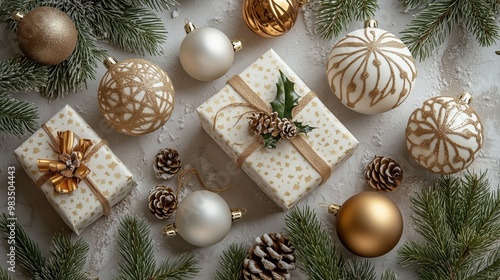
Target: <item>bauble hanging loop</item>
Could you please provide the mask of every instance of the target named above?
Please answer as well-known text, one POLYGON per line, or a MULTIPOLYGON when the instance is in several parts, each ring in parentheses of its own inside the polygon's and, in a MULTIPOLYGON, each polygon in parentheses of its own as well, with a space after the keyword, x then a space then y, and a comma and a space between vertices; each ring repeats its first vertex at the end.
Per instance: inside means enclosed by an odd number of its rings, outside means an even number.
POLYGON ((17 30, 17 38, 19 47, 26 57, 38 63, 46 65, 56 65, 64 61, 70 57, 76 48, 77 42, 78 32, 71 18, 65 13, 58 9, 51 7, 44 6, 38 7, 30 11, 25 15, 18 12, 12 17, 18 23, 17 30))
POLYGON ((422 106, 414 111, 409 118, 406 130, 406 141, 408 150, 411 156, 421 165, 425 168, 433 172, 441 174, 449 174, 458 172, 466 168, 471 164, 482 147, 484 139, 483 132, 483 126, 479 117, 476 112, 469 104, 473 97, 468 93, 463 93, 458 98, 450 97, 435 97, 425 101, 422 106))
POLYGON ((408 96, 413 88, 417 74, 415 61, 406 45, 394 35, 377 27, 378 23, 374 20, 367 20, 365 24, 365 28, 353 31, 337 42, 330 53, 327 64, 327 75, 332 92, 348 108, 362 114, 375 114, 385 112, 398 107, 408 96))
POLYGON ((296 21, 300 7, 304 1, 294 0, 244 0, 243 5, 243 18, 249 29, 259 36, 268 38, 281 36, 291 30, 296 21))
POLYGON ((168 75, 158 66, 153 63, 143 59, 128 59, 117 63, 115 58, 109 57, 104 61, 104 65, 108 68, 99 85, 98 95, 99 107, 107 122, 118 132, 132 136, 136 136, 146 134, 154 131, 164 125, 171 116, 174 106, 175 91, 172 83, 168 75))
POLYGON ((243 209, 230 209, 224 199, 217 194, 213 192, 205 190, 199 190, 189 194, 182 200, 178 206, 175 218, 175 223, 167 225, 163 228, 163 232, 168 236, 179 235, 188 242, 196 246, 203 247, 209 246, 220 242, 229 233, 232 222, 239 220, 246 211, 243 209))
POLYGON ((237 40, 232 41, 222 32, 215 28, 209 27, 196 28, 193 23, 186 20, 185 30, 187 34, 181 44, 179 56, 181 64, 185 71, 192 77, 201 81, 211 81, 219 78, 227 72, 233 64, 234 58, 234 53, 242 48, 241 42, 237 40))
POLYGON ((403 219, 400 211, 397 205, 390 199, 382 194, 370 191, 371 192, 361 192, 351 197, 340 206, 332 203, 328 208, 328 212, 336 215, 336 229, 339 239, 344 246, 352 253, 362 257, 369 258, 382 256, 392 250, 397 244, 402 236, 403 228, 403 219))

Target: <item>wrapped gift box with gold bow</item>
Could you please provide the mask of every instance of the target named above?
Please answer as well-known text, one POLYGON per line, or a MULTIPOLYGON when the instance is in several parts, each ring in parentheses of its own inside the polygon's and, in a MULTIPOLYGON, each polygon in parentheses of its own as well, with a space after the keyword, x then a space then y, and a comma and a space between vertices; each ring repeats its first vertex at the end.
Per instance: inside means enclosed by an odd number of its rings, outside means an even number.
POLYGON ((284 209, 291 208, 304 196, 329 178, 335 167, 350 157, 359 142, 272 49, 271 49, 241 73, 231 78, 223 89, 200 106, 197 110, 202 125, 207 132, 222 148, 259 186, 275 202, 284 209), (263 146, 274 147, 269 149, 263 146), (278 90, 280 94, 277 99, 278 90), (296 133, 302 131, 307 133, 296 133), (293 94, 288 93, 293 90, 293 94), (251 118, 247 120, 251 113, 251 118))
POLYGON ((111 207, 121 200, 137 185, 131 173, 127 168, 113 153, 107 145, 79 115, 67 104, 63 109, 54 116, 20 146, 15 151, 16 157, 35 184, 44 193, 48 200, 68 226, 77 234, 81 233, 84 229, 103 215, 109 214, 111 207))

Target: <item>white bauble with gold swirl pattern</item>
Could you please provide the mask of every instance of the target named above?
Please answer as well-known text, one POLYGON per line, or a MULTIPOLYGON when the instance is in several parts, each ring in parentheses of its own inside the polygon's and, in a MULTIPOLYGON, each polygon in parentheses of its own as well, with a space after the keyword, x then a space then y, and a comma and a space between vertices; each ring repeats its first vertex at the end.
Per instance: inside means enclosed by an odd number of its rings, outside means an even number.
POLYGON ((377 28, 377 22, 369 19, 365 24, 365 28, 351 32, 337 42, 330 53, 327 64, 327 75, 331 89, 338 99, 347 107, 359 113, 366 114, 375 114, 385 112, 398 107, 408 96, 413 88, 417 74, 415 61, 405 44, 394 35, 384 30, 377 28))
POLYGON ((433 172, 441 174, 451 174, 462 170, 470 165, 483 145, 483 126, 476 112, 469 104, 472 96, 467 93, 463 93, 459 98, 449 97, 435 97, 425 101, 421 108, 416 109, 410 116, 406 130, 406 137, 407 147, 411 155, 420 165, 433 172))

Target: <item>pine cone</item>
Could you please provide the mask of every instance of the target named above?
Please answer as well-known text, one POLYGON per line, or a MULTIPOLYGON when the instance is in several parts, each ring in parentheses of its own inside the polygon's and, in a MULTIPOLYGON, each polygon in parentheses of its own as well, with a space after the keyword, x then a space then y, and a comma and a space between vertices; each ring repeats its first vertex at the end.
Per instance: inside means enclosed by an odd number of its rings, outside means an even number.
POLYGON ((375 156, 373 161, 368 164, 365 176, 366 180, 369 185, 374 189, 381 191, 392 191, 398 187, 401 182, 403 178, 403 171, 401 167, 397 162, 390 158, 382 156, 375 156))
POLYGON ((279 233, 268 233, 256 238, 256 245, 250 247, 248 254, 244 259, 243 268, 243 275, 245 280, 256 280, 260 279, 267 280, 288 280, 292 278, 288 271, 295 268, 295 263, 294 248, 287 237, 279 233))
POLYGON ((178 152, 173 149, 167 148, 165 149, 161 149, 155 157, 154 161, 154 165, 153 167, 156 173, 156 177, 160 179, 168 179, 175 175, 180 169, 182 165, 178 152))
POLYGON ((169 187, 161 185, 158 185, 152 189, 149 193, 149 208, 152 214, 153 214, 160 219, 169 218, 175 211, 177 209, 178 203, 176 195, 173 189, 169 187))
POLYGON ((279 121, 278 114, 275 112, 271 113, 263 112, 253 112, 252 116, 248 117, 249 121, 249 129, 251 133, 256 134, 267 134, 277 130, 277 125, 279 121))
POLYGON ((279 122, 278 126, 282 138, 292 139, 296 137, 298 133, 298 130, 295 124, 295 123, 292 122, 285 118, 284 118, 279 122))

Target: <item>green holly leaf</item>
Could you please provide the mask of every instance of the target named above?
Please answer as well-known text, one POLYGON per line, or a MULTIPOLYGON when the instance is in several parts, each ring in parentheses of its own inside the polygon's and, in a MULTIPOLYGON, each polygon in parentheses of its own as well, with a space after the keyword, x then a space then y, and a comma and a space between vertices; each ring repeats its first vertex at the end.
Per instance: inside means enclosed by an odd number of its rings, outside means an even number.
POLYGON ((298 130, 298 133, 303 133, 307 134, 307 133, 312 131, 313 130, 318 128, 316 127, 312 127, 308 125, 303 126, 303 122, 296 122, 298 121, 294 122, 298 130))
POLYGON ((275 100, 271 102, 271 104, 273 111, 278 113, 278 117, 282 119, 282 118, 286 118, 290 120, 292 119, 292 111, 294 107, 298 105, 298 101, 300 97, 294 90, 294 83, 287 78, 280 69, 279 73, 280 73, 279 79, 277 83, 277 92, 275 100))
POLYGON ((281 137, 279 135, 275 137, 270 133, 262 135, 263 137, 264 142, 264 146, 267 148, 273 149, 276 148, 277 144, 281 137))

